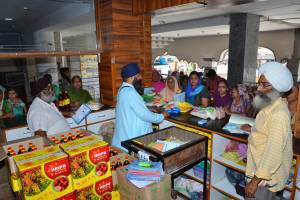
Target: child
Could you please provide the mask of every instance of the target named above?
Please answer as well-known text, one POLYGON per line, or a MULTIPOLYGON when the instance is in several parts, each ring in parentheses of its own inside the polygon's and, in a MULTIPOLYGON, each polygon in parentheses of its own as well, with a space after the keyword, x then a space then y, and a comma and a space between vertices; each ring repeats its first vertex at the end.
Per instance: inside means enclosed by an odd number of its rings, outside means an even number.
POLYGON ((18 97, 18 93, 17 92, 14 88, 10 88, 8 91, 8 98, 6 104, 3 106, 5 107, 4 110, 6 113, 10 113, 12 117, 14 117, 18 119, 25 119, 26 113, 27 113, 27 109, 24 102, 18 97))
POLYGON ((214 102, 213 102, 215 107, 225 107, 229 108, 231 105, 232 101, 232 97, 230 95, 228 85, 226 80, 225 79, 221 79, 218 83, 218 88, 214 95, 214 102))

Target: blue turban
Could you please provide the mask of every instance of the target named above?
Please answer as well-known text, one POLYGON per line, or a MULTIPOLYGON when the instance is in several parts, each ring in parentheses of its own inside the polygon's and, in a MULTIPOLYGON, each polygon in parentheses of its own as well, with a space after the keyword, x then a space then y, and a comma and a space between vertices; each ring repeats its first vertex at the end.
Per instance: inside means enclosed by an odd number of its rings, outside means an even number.
POLYGON ((138 75, 136 74, 140 73, 140 71, 139 67, 137 63, 130 63, 124 66, 123 67, 121 71, 121 75, 123 79, 126 79, 133 76, 138 75))

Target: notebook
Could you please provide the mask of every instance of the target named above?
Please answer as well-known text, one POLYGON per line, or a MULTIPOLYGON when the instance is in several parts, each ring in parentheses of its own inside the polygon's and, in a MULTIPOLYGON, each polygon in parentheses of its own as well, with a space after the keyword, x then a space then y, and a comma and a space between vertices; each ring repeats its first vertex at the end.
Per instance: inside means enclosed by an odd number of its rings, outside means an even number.
POLYGON ((77 123, 75 124, 80 124, 82 120, 86 118, 91 112, 91 110, 89 106, 85 104, 82 104, 77 110, 73 116, 72 115, 72 119, 77 123))

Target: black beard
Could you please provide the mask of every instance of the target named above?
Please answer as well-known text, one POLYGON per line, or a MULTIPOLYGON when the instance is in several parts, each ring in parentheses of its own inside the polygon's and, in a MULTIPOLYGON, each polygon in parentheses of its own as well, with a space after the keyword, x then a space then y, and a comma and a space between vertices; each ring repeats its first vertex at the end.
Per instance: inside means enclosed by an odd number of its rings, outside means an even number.
POLYGON ((142 84, 142 80, 141 79, 137 79, 135 77, 132 84, 137 92, 141 95, 145 94, 144 93, 144 88, 142 84))

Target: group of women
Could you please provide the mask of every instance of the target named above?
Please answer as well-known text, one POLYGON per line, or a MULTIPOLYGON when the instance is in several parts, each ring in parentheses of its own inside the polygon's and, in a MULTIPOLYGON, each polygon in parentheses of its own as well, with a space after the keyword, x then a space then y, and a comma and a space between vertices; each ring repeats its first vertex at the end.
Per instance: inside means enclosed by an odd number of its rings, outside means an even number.
POLYGON ((222 78, 217 78, 213 77, 213 79, 208 78, 207 83, 211 85, 213 84, 217 86, 212 90, 208 90, 207 84, 205 86, 199 73, 195 71, 191 72, 188 78, 186 85, 180 85, 183 81, 179 80, 174 76, 168 76, 165 82, 162 77, 158 71, 154 69, 152 79, 152 86, 155 90, 155 92, 161 96, 164 100, 168 102, 173 100, 175 95, 182 92, 181 88, 185 88, 184 92, 186 92, 186 101, 190 103, 195 106, 207 107, 210 106, 219 107, 223 107, 225 112, 228 114, 236 113, 237 114, 246 114, 250 110, 251 106, 251 102, 253 98, 252 88, 244 86, 240 84, 230 89, 226 80, 222 78), (213 80, 216 83, 212 83, 213 80))

